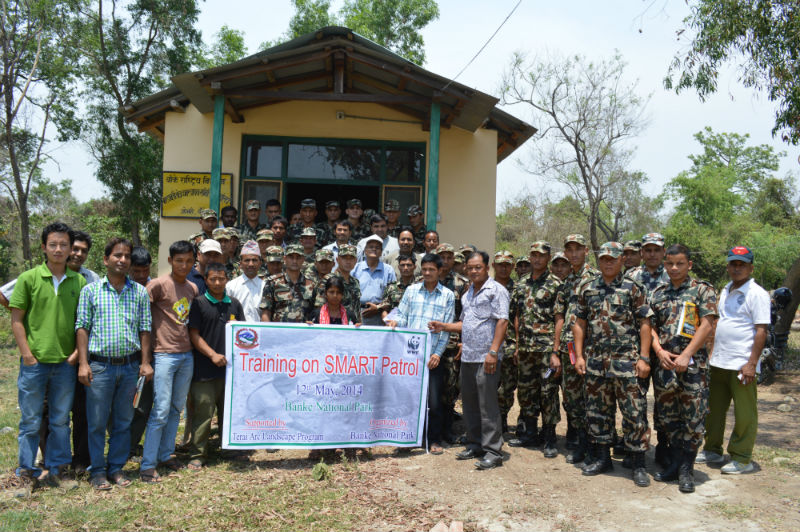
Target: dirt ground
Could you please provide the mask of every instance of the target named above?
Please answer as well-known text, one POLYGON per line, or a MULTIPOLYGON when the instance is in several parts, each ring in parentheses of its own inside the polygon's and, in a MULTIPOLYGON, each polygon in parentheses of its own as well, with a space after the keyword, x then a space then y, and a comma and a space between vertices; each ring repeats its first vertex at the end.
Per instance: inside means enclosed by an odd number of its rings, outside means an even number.
MULTIPOLYGON (((756 472, 739 476, 721 475, 718 466, 697 465, 695 475, 698 490, 692 494, 680 494, 675 483, 652 482, 649 488, 636 488, 630 477, 630 470, 624 469, 616 458, 613 473, 590 478, 582 476, 578 467, 565 463, 563 453, 554 459, 544 459, 540 450, 503 447, 506 454, 504 467, 489 471, 476 471, 472 461, 455 461, 455 454, 463 448, 456 445, 446 449, 444 455, 432 456, 418 450, 407 457, 396 457, 388 447, 375 449, 371 460, 361 461, 360 473, 371 480, 369 490, 381 490, 381 500, 395 500, 407 507, 416 507, 428 517, 415 523, 463 521, 465 530, 488 530, 494 532, 506 530, 648 530, 683 531, 726 530, 747 531, 800 529, 800 442, 797 437, 800 414, 800 371, 781 374, 772 385, 759 388, 759 432, 756 447, 756 472), (792 409, 786 413, 777 409, 786 403, 792 409)), ((396 530, 404 526, 387 516, 386 522, 377 511, 364 522, 364 528, 374 530, 396 530)), ((563 452, 563 436, 567 428, 563 421, 558 428, 559 450, 563 452)), ((647 455, 648 470, 651 475, 657 470, 651 449, 647 455)), ((512 411, 510 421, 516 420, 516 412, 512 411)))

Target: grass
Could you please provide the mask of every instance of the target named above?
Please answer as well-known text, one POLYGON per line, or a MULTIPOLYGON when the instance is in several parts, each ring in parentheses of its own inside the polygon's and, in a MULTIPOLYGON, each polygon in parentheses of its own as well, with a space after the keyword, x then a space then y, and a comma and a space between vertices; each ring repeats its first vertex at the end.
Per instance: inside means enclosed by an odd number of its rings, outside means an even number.
POLYGON ((785 449, 777 447, 770 447, 762 445, 755 445, 753 452, 753 459, 763 466, 767 466, 782 469, 796 473, 800 473, 800 452, 785 449), (774 459, 779 457, 789 459, 786 461, 781 461, 775 462, 774 459))
POLYGON ((708 508, 728 519, 733 520, 745 519, 750 518, 752 510, 750 507, 742 504, 731 504, 724 502, 717 502, 709 505, 708 508))

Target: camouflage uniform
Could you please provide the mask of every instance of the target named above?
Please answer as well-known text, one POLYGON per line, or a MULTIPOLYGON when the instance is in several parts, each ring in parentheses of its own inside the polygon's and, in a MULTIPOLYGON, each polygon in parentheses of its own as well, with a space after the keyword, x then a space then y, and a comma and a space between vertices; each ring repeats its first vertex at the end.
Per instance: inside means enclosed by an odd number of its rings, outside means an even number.
MULTIPOLYGON (((689 452, 697 452, 703 440, 705 417, 708 411, 708 354, 704 346, 694 354, 687 371, 679 373, 653 364, 655 394, 656 398, 655 408, 666 432, 671 446, 689 452)), ((704 281, 688 278, 677 290, 671 283, 659 286, 650 294, 650 306, 654 314, 653 325, 658 333, 659 342, 664 349, 675 354, 681 353, 691 341, 690 337, 680 335, 677 329, 685 301, 696 304, 698 321, 704 317, 717 315, 717 300, 713 286, 704 281)))
POLYGON ((395 308, 397 308, 407 287, 414 283, 414 280, 408 283, 404 283, 400 280, 388 284, 384 291, 381 302, 378 304, 378 308, 382 311, 390 312, 395 308))
MULTIPOLYGON (((586 413, 589 434, 596 443, 609 446, 613 440, 615 402, 617 402, 623 418, 623 432, 626 449, 633 452, 646 451, 644 439, 647 428, 645 390, 641 389, 635 373, 635 365, 639 359, 639 320, 652 317, 652 312, 648 305, 644 289, 641 284, 620 274, 608 285, 601 275, 579 284, 576 316, 587 321, 587 346, 584 352, 586 359, 586 413)), ((619 256, 622 252, 622 245, 615 242, 619 247, 619 256)))
MULTIPOLYGON (((459 373, 460 375, 460 362, 454 359, 458 352, 458 345, 460 341, 460 335, 451 333, 440 363, 445 371, 445 381, 443 397, 446 412, 452 412, 460 391, 459 373)), ((444 279, 440 279, 440 283, 453 292, 455 301, 455 316, 460 317, 462 308, 461 299, 467 290, 470 283, 469 279, 451 270, 444 279)), ((446 248, 447 243, 437 247, 437 253, 446 248)), ((450 424, 452 420, 446 420, 446 427, 450 424)), ((452 252, 452 245, 448 248, 452 252)))
MULTIPOLYGON (((353 316, 361 316, 360 300, 361 294, 359 281, 352 275, 346 282, 340 271, 336 271, 323 277, 317 285, 314 292, 314 308, 319 308, 326 302, 326 298, 324 286, 328 278, 332 276, 337 276, 343 280, 344 290, 342 304, 353 316)), ((339 255, 342 256, 348 255, 353 257, 357 256, 357 250, 355 245, 346 244, 339 248, 339 255)), ((321 250, 317 252, 321 256, 333 258, 331 250, 321 250)))
MULTIPOLYGON (((260 309, 271 311, 271 322, 303 322, 308 320, 314 307, 314 286, 312 281, 308 279, 300 272, 298 280, 295 284, 289 278, 286 272, 272 276, 267 279, 264 286, 260 305, 260 309)), ((287 254, 301 254, 301 246, 287 246, 287 254)))
POLYGON ((316 224, 315 228, 319 230, 318 235, 321 234, 321 236, 318 236, 318 244, 321 248, 335 241, 335 226, 330 226, 327 221, 316 224))
MULTIPOLYGON (((514 358, 514 353, 517 349, 516 336, 516 330, 514 326, 514 320, 515 316, 512 306, 509 309, 509 321, 503 346, 503 356, 500 368, 501 374, 500 385, 498 389, 498 402, 501 413, 501 420, 505 426, 507 422, 507 417, 510 410, 514 403, 514 393, 517 388, 518 380, 519 367, 514 358)), ((506 289, 512 295, 515 288, 515 283, 513 279, 509 279, 506 289)))
MULTIPOLYGON (((389 199, 384 202, 384 207, 383 211, 385 217, 385 213, 390 212, 399 212, 400 208, 399 201, 395 199, 389 199)), ((388 227, 388 235, 393 237, 398 238, 401 231, 403 227, 398 220, 397 224, 393 227, 388 227)))
POLYGON ((279 246, 271 246, 266 249, 266 256, 259 270, 258 276, 261 278, 266 280, 270 275, 269 271, 267 267, 267 263, 272 262, 282 262, 284 254, 283 249, 279 246))
POLYGON ((310 229, 314 231, 316 239, 315 249, 320 249, 322 240, 325 238, 325 231, 319 227, 319 224, 317 224, 307 227, 301 222, 299 223, 290 225, 287 231, 287 235, 286 239, 288 243, 299 243, 300 237, 305 229, 310 229))
POLYGON ((256 240, 259 231, 265 229, 270 229, 266 224, 259 223, 254 227, 250 226, 250 225, 246 219, 243 223, 236 227, 241 237, 242 241, 252 240, 256 240))
POLYGON ((318 262, 325 261, 333 262, 333 252, 330 250, 319 250, 314 253, 314 260, 311 264, 307 263, 304 267, 303 272, 306 277, 314 282, 316 288, 323 279, 327 278, 328 273, 325 276, 321 275, 316 266, 318 262))
MULTIPOLYGON (((425 234, 427 233, 427 229, 424 223, 419 228, 415 229, 412 226, 411 230, 414 236, 415 245, 414 250, 415 253, 425 253, 424 242, 425 234)), ((408 208, 407 213, 409 217, 424 213, 419 205, 413 205, 408 208)))
POLYGON ((550 357, 553 352, 554 314, 556 298, 561 286, 560 280, 547 269, 537 279, 528 274, 517 284, 513 293, 510 306, 519 325, 517 333, 519 364, 519 375, 517 395, 520 406, 520 415, 526 423, 535 426, 540 411, 543 425, 556 425, 560 419, 560 410, 558 404, 558 379, 552 377, 545 380, 543 376, 550 366, 550 357))
POLYGON ((570 426, 580 431, 586 431, 585 388, 585 378, 576 371, 570 359, 569 352, 569 346, 574 342, 572 328, 576 320, 575 314, 577 307, 577 287, 582 283, 590 280, 599 275, 599 271, 585 263, 579 272, 571 272, 562 284, 556 298, 556 303, 554 309, 555 314, 564 316, 564 323, 561 331, 559 352, 562 368, 562 391, 563 405, 570 426))

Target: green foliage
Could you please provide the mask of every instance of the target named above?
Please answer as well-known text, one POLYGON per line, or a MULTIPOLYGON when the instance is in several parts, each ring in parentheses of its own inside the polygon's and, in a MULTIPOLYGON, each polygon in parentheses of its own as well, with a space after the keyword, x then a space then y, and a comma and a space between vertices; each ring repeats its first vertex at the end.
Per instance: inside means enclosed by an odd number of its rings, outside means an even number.
POLYGON ((332 477, 333 473, 329 465, 325 464, 322 460, 313 466, 311 473, 313 479, 317 481, 321 481, 330 479, 332 477))
POLYGON ((247 51, 244 32, 230 28, 224 24, 219 31, 215 34, 215 42, 209 47, 203 47, 202 54, 194 60, 197 67, 204 69, 209 69, 218 66, 234 62, 241 59, 247 55, 247 51))
POLYGON ((739 80, 744 86, 766 92, 768 98, 778 104, 773 134, 780 133, 783 140, 795 145, 800 141, 800 87, 796 86, 800 67, 800 4, 795 0, 725 0, 691 0, 691 13, 683 22, 684 28, 678 31, 679 37, 688 30, 691 35, 689 45, 675 56, 665 79, 665 86, 676 90, 695 89, 702 99, 717 91, 719 72, 726 63, 733 63, 738 66, 739 80))
MULTIPOLYGON (((325 26, 342 25, 419 65, 425 64, 424 40, 420 31, 439 16, 439 9, 436 0, 346 0, 339 13, 331 13, 331 0, 293 0, 295 11, 284 39, 288 40, 318 30, 325 26)), ((263 49, 278 43, 268 42, 261 45, 263 49)))

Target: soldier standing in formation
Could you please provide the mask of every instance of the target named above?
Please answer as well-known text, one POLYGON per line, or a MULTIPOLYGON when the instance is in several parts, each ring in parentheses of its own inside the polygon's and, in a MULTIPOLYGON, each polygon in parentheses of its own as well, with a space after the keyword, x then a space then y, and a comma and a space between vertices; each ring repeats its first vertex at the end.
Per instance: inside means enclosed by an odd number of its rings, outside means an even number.
POLYGON ((384 319, 392 310, 398 306, 407 287, 414 283, 418 267, 416 259, 413 255, 401 255, 396 259, 397 269, 397 280, 391 283, 386 287, 381 302, 378 306, 384 319))
MULTIPOLYGON (((518 361, 516 357, 517 339, 517 332, 511 307, 509 313, 509 322, 503 347, 503 362, 500 368, 501 373, 498 394, 498 402, 500 410, 503 435, 508 431, 508 414, 514 402, 514 393, 517 388, 518 380, 518 361)), ((514 266, 514 256, 508 251, 500 251, 495 254, 493 264, 495 275, 495 280, 503 286, 510 295, 514 293, 515 283, 510 274, 514 266)), ((522 436, 520 431, 516 437, 522 436)))
POLYGON ((550 264, 551 272, 563 282, 569 275, 571 271, 571 265, 563 252, 558 252, 553 255, 550 264))
POLYGON ((384 202, 384 207, 383 214, 387 222, 388 235, 395 238, 398 238, 402 228, 399 223, 400 207, 399 201, 395 199, 389 199, 384 202))
MULTIPOLYGON (((415 243, 414 251, 417 253, 426 253, 424 242, 427 231, 424 221, 424 213, 422 209, 419 205, 411 205, 406 212, 414 235, 415 243)), ((437 234, 437 241, 438 239, 438 232, 437 234)))
POLYGON ((248 200, 245 204, 245 220, 238 228, 240 234, 245 241, 250 240, 254 240, 260 230, 266 228, 265 224, 260 223, 261 208, 259 200, 252 199, 254 200, 248 200))
POLYGON ((261 321, 288 322, 300 323, 308 321, 313 310, 314 296, 314 285, 312 281, 306 278, 302 272, 303 258, 303 248, 298 244, 290 244, 286 249, 284 260, 285 272, 269 277, 265 284, 260 305, 261 313, 261 321))

